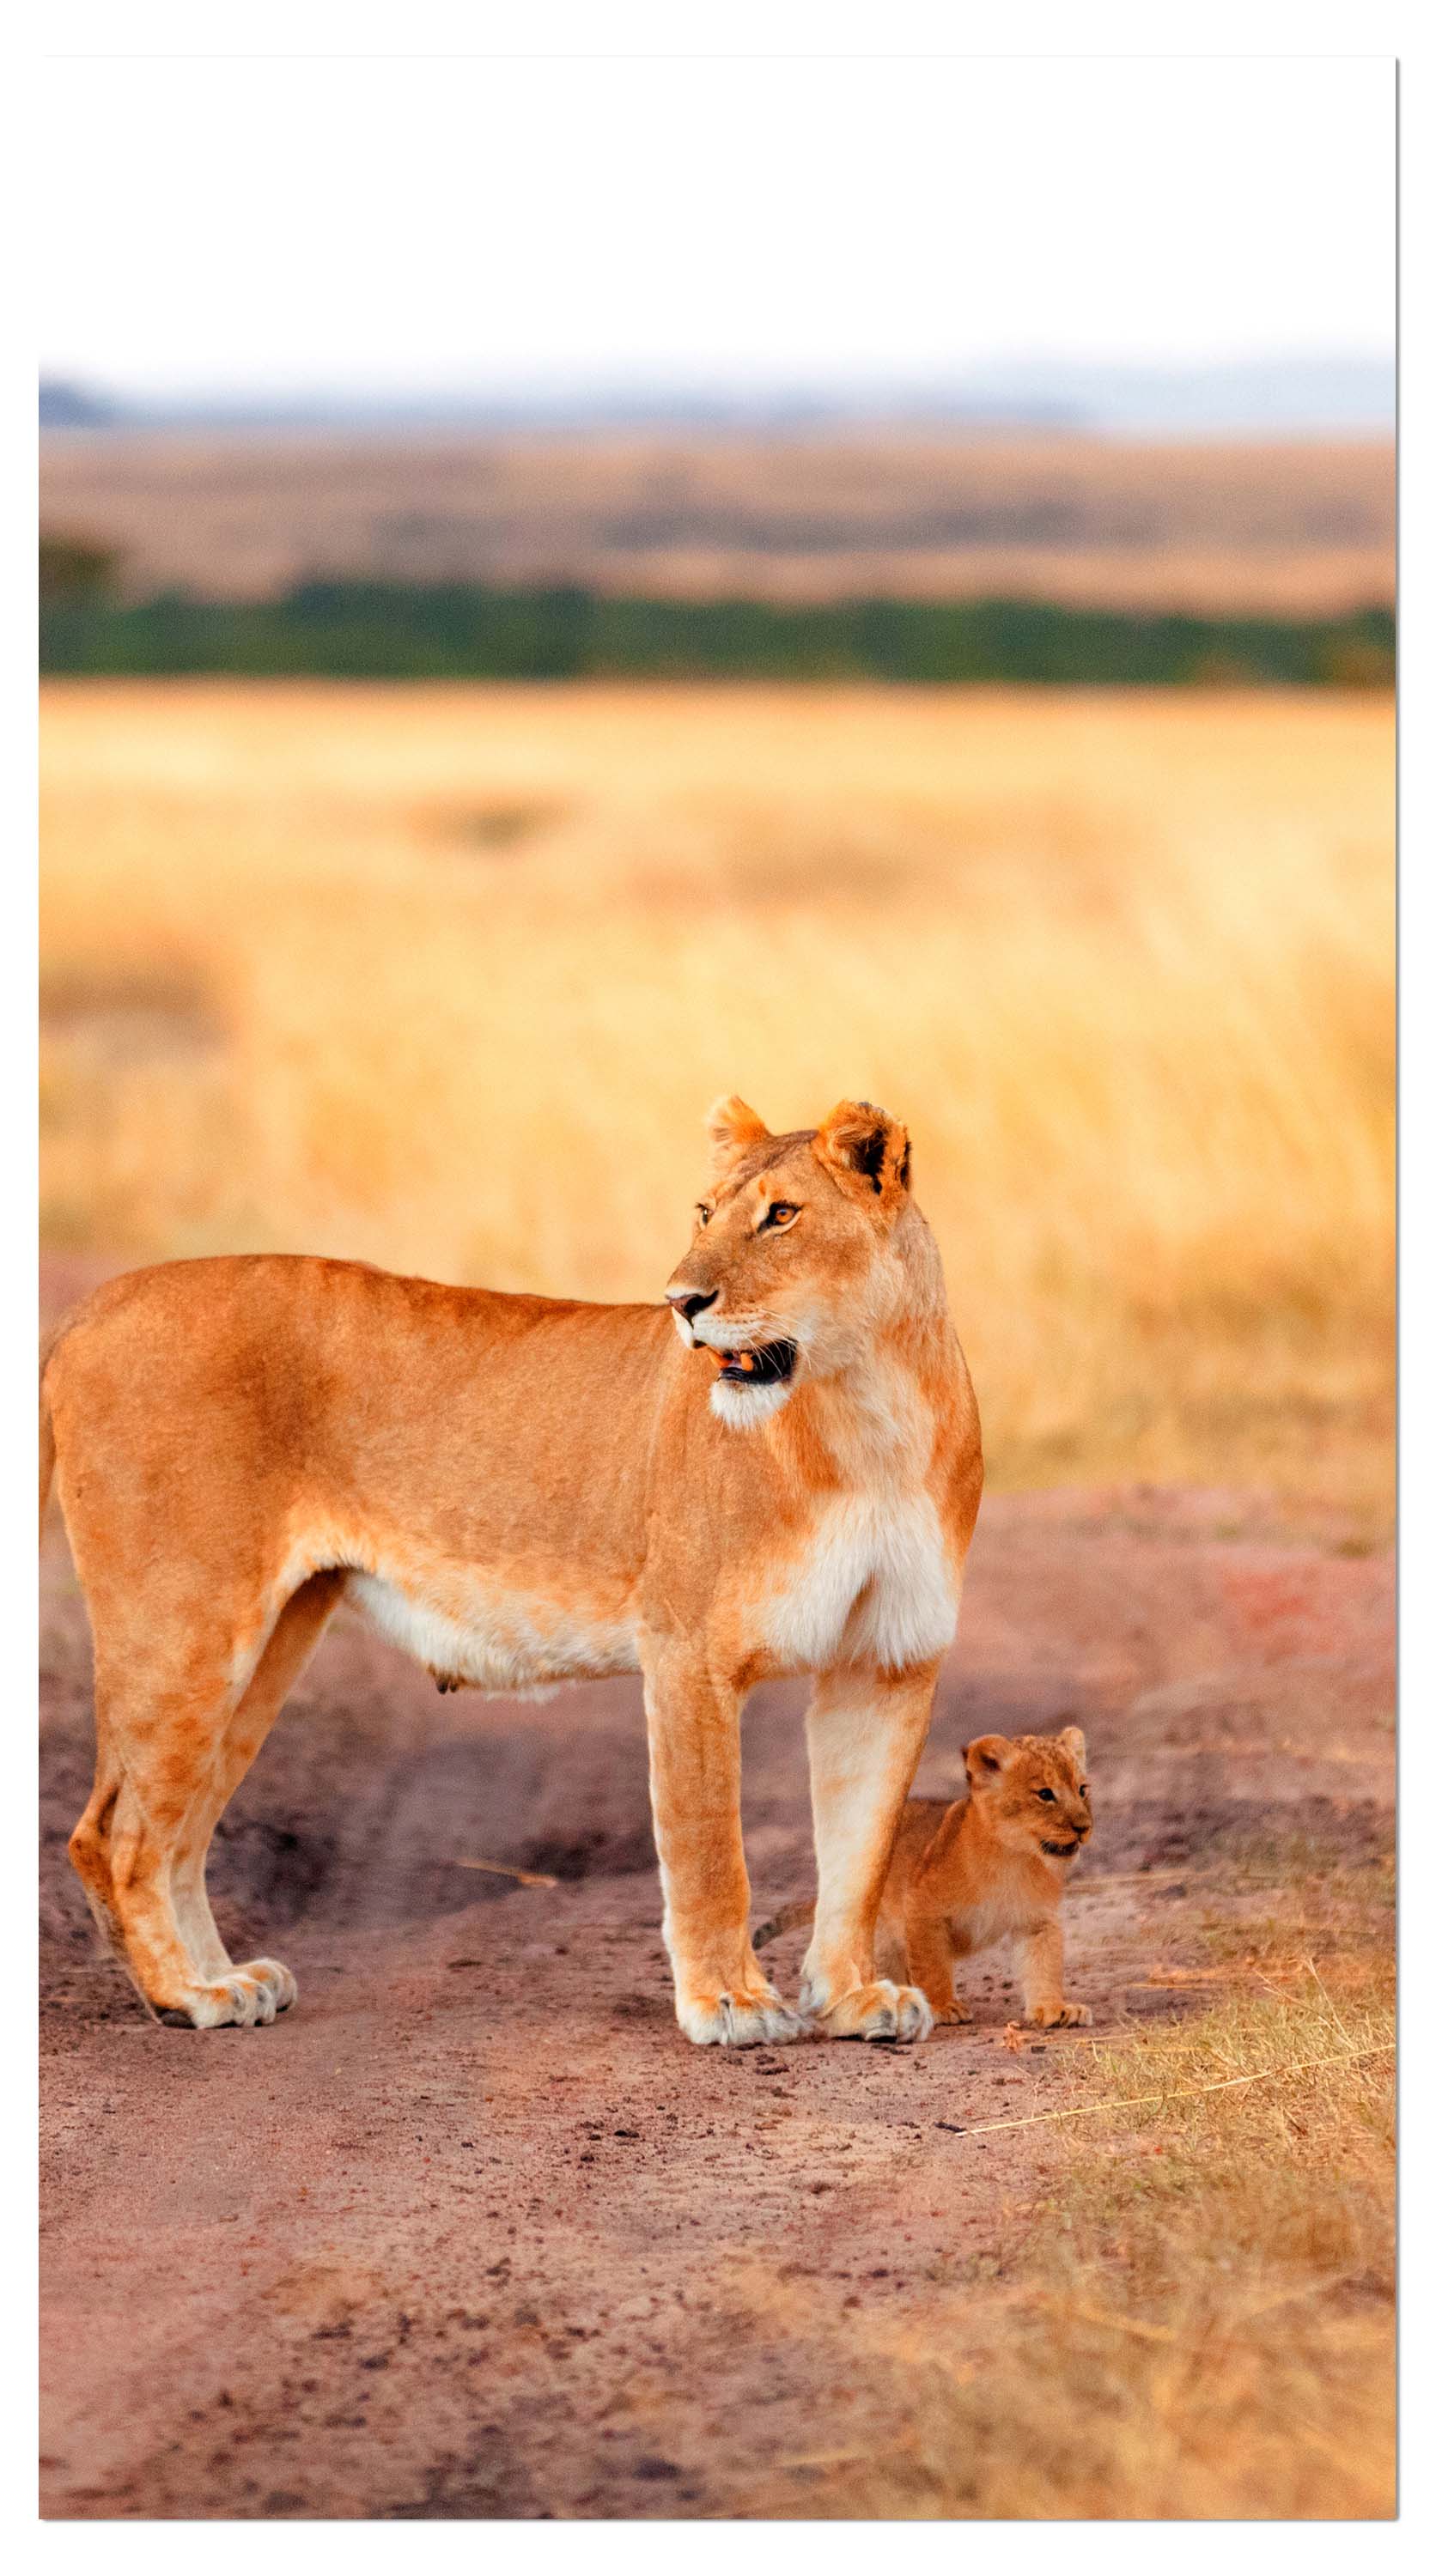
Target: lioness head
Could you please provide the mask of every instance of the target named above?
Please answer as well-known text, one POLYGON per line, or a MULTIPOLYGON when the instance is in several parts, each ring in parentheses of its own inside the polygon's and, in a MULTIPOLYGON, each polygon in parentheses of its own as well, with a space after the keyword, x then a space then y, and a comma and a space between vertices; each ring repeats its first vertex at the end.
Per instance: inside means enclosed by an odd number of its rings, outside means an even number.
POLYGON ((713 1158, 689 1251, 673 1273, 666 1294, 684 1344, 713 1355, 712 1407, 722 1420, 748 1428, 776 1413, 803 1378, 831 1375, 855 1361, 902 1302, 904 1276, 893 1238, 910 1203, 910 1152, 906 1128, 871 1104, 842 1101, 817 1129, 774 1135, 745 1103, 733 1096, 717 1103, 707 1119, 713 1158))
POLYGON ((1038 1848, 1049 1858, 1069 1860, 1090 1836, 1092 1821, 1084 1735, 1073 1725, 1056 1736, 1026 1736, 1016 1739, 990 1734, 967 1745, 964 1756, 971 1795, 980 1800, 1004 1847, 1015 1850, 1038 1848))

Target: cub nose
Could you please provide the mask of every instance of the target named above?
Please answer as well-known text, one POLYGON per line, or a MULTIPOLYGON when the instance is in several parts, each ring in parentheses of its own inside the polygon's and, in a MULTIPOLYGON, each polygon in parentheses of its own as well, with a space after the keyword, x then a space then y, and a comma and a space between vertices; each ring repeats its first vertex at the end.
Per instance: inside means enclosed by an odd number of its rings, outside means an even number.
POLYGON ((715 1303, 717 1292, 699 1292, 681 1289, 667 1291, 667 1301, 687 1322, 692 1323, 697 1316, 715 1303))

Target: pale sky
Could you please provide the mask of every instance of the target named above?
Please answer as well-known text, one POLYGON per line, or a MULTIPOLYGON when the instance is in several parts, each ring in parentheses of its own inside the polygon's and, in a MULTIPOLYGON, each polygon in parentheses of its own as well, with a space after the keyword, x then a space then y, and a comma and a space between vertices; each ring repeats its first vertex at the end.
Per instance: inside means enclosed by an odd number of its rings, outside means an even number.
POLYGON ((949 381, 965 367, 1014 358, 1095 359, 1153 364, 1335 352, 1381 357, 1391 349, 1394 270, 1392 65, 1372 60, 710 61, 159 61, 59 62, 47 71, 46 193, 39 233, 45 367, 124 394, 494 392, 671 383, 731 389, 949 381))

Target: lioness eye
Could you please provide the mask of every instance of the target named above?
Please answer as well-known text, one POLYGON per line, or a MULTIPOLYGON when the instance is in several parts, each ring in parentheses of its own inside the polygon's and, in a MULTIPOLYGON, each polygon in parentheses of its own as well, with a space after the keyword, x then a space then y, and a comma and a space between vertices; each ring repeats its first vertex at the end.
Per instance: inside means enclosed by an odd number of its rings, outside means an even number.
POLYGON ((767 1227, 782 1228, 791 1224, 800 1212, 797 1206, 790 1203, 776 1202, 771 1205, 763 1222, 767 1227))
POLYGON ((710 1207, 701 1203, 697 1206, 696 1211, 700 1224, 706 1226, 710 1220, 712 1211, 710 1207))
POLYGON ((1037 1793, 1040 1800, 1051 1803, 1055 1802, 1055 1793, 1049 1787, 1042 1787, 1037 1793))

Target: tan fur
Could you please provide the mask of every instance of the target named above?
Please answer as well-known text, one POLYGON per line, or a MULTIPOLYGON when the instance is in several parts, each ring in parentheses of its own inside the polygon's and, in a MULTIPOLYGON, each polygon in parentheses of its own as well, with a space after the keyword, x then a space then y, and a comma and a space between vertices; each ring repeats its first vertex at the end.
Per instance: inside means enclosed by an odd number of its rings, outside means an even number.
MULTIPOLYGON (((954 1990, 953 1964, 1010 1935, 1018 1941, 1025 2017, 1040 2027, 1089 2024, 1091 2010, 1063 1995, 1063 1943, 1059 1911, 1069 1864, 1092 1828, 1081 1730, 1071 1726, 1056 1737, 981 1737, 965 1749, 970 1794, 951 1804, 925 1799, 909 1800, 903 1810, 880 1906, 876 1951, 890 1975, 921 1986, 938 2021, 967 2022, 971 2008, 954 1990), (1043 1849, 1049 1842, 1072 1846, 1061 1858, 1043 1849)), ((798 1905, 784 1910, 754 1935, 755 1949, 812 1918, 813 1907, 798 1905)))
POLYGON ((521 1691, 584 1675, 642 1670, 648 1715, 654 1819, 680 2025, 697 2042, 791 2039, 807 2024, 780 2000, 754 1959, 739 1814, 739 1710, 753 1683, 786 1673, 816 1676, 809 1732, 820 1899, 805 1975, 805 2007, 833 2035, 917 2036, 930 2025, 922 1994, 876 1974, 873 1933, 894 1830, 923 1745, 939 1659, 950 1638, 983 1476, 977 1415, 931 1236, 910 1195, 907 1134, 882 1112, 844 1102, 818 1130, 773 1137, 741 1102, 725 1102, 711 1121, 714 1167, 692 1243, 668 1294, 696 1315, 457 1289, 342 1262, 265 1255, 170 1264, 110 1282, 78 1308, 55 1338, 42 1379, 43 1427, 94 1635, 98 1771, 70 1849, 95 1911, 152 2007, 201 2025, 268 2020, 294 1998, 290 1973, 268 1959, 233 1966, 214 1928, 203 1886, 208 1839, 337 1602, 346 1597, 450 1685, 521 1691))

